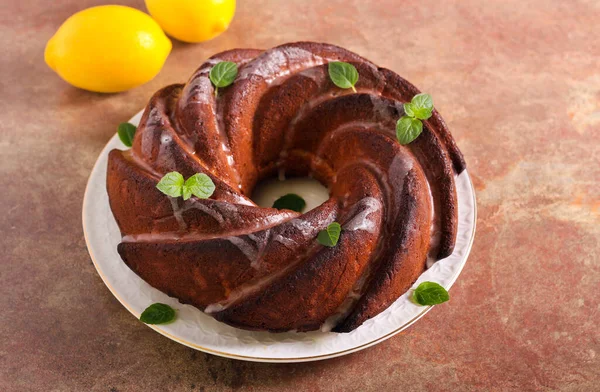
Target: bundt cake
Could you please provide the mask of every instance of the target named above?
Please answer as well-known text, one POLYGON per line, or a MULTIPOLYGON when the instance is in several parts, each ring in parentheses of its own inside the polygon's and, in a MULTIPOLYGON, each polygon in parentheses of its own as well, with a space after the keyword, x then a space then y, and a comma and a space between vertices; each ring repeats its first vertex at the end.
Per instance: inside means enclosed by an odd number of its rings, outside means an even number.
POLYGON ((401 145, 395 135, 397 120, 404 115, 403 105, 420 92, 400 76, 342 48, 327 44, 303 42, 287 44, 269 50, 235 49, 217 54, 202 64, 186 84, 169 85, 150 98, 130 149, 110 151, 107 182, 110 205, 123 237, 117 249, 124 262, 147 283, 184 303, 191 304, 220 321, 244 329, 274 331, 330 329, 347 333, 381 312, 408 290, 425 268, 427 260, 444 258, 452 252, 457 231, 457 200, 454 177, 465 169, 465 162, 441 116, 435 111, 423 124, 422 132, 411 144, 401 145), (307 213, 258 207, 249 197, 257 181, 276 176, 282 170, 288 176, 312 176, 328 187, 331 198, 307 213), (156 186, 164 175, 175 170, 187 178, 201 172, 212 178, 215 188, 211 198, 173 198, 162 193, 156 186), (336 87, 328 73, 328 63, 336 61, 352 64, 360 76, 355 90, 336 87), (216 92, 209 76, 212 67, 223 61, 234 62, 239 70, 233 84, 216 92), (341 223, 342 232, 336 246, 322 246, 316 238, 332 221, 341 223))

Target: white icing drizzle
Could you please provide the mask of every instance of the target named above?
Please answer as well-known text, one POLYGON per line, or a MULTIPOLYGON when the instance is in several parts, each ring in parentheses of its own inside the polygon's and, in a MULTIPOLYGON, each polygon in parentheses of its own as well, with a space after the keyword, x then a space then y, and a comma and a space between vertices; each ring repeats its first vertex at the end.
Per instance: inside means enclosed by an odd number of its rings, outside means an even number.
POLYGON ((255 267, 254 263, 255 264, 258 258, 258 251, 254 247, 254 246, 245 241, 242 237, 233 236, 229 237, 225 237, 224 239, 229 241, 239 249, 251 262, 251 266, 255 267))
POLYGON ((266 249, 270 242, 271 236, 271 230, 266 228, 263 235, 248 234, 248 238, 255 242, 257 248, 257 252, 254 258, 255 259, 251 259, 251 267, 256 269, 260 269, 260 265, 264 255, 266 249))
POLYGON ((135 153, 133 149, 130 149, 123 152, 123 155, 127 157, 132 161, 139 167, 150 173, 154 176, 159 178, 162 177, 158 172, 145 161, 138 157, 135 153))
POLYGON ((368 61, 364 62, 362 62, 372 69, 373 73, 377 79, 381 88, 381 90, 379 90, 379 93, 382 93, 385 87, 386 83, 386 79, 379 71, 379 70, 378 66, 368 61))
MULTIPOLYGON (((182 215, 185 211, 195 209, 199 210, 213 218, 219 225, 223 224, 225 220, 239 217, 239 213, 237 205, 232 203, 217 201, 213 201, 208 205, 204 204, 202 201, 195 198, 191 198, 184 202, 183 206, 179 206, 179 199, 169 197, 173 210, 174 216, 180 227, 181 231, 186 231, 188 227, 182 215)), ((270 224, 274 222, 279 222, 284 220, 288 217, 280 213, 276 218, 267 219, 263 219, 262 223, 270 224)), ((179 239, 183 239, 188 237, 193 238, 197 238, 197 233, 185 233, 178 236, 179 239)), ((130 239, 142 240, 145 238, 138 235, 134 237, 129 235, 130 239)))
POLYGON ((298 245, 298 243, 292 239, 291 238, 283 237, 283 236, 279 234, 275 236, 273 240, 280 243, 290 250, 295 250, 298 245))
POLYGON ((436 211, 432 193, 432 192, 429 184, 427 180, 427 186, 431 208, 430 240, 429 249, 427 256, 426 267, 430 269, 437 260, 437 256, 439 249, 442 233, 439 226, 439 218, 436 211))
MULTIPOLYGON (((135 154, 133 148, 124 152, 124 155, 128 155, 132 161, 134 161, 137 166, 143 169, 158 178, 163 176, 159 173, 144 160, 140 158, 135 154)), ((236 204, 256 207, 256 205, 252 201, 243 196, 236 193, 230 193, 230 196, 235 199, 234 202, 236 204)), ((204 210, 208 214, 209 214, 218 221, 222 224, 222 219, 218 216, 215 215, 210 211, 205 210, 209 207, 195 205, 194 207, 200 209, 204 210)), ((165 143, 173 142, 171 136, 167 134, 167 137, 161 136, 161 146, 165 143)), ((221 202, 226 206, 222 209, 228 209, 227 205, 232 203, 221 202)), ((199 203, 196 199, 189 199, 193 203, 199 203)), ((184 211, 192 207, 186 206, 184 209, 184 211)), ((232 208, 237 208, 234 204, 232 208)))
MULTIPOLYGON (((235 204, 223 202, 217 202, 213 203, 214 207, 220 212, 224 219, 229 219, 232 215, 235 219, 239 218, 239 209, 235 204)), ((193 199, 195 204, 201 203, 201 200, 193 199)))
POLYGON ((276 225, 285 221, 289 219, 290 216, 281 213, 278 214, 270 215, 263 217, 259 218, 255 223, 255 229, 265 227, 270 227, 276 225))
MULTIPOLYGON (((172 232, 157 232, 134 234, 123 236, 122 242, 171 242, 175 241, 178 242, 201 241, 217 239, 223 239, 223 233, 219 232, 215 233, 193 232, 189 232, 183 233, 174 231, 172 232)), ((255 232, 255 228, 247 229, 249 228, 243 228, 243 229, 231 231, 227 233, 230 237, 248 235, 255 232)))
POLYGON ((343 225, 344 230, 351 231, 355 231, 362 230, 373 234, 376 230, 376 223, 367 217, 372 213, 378 211, 382 208, 381 202, 377 199, 373 197, 367 197, 360 200, 356 205, 356 210, 363 206, 363 209, 343 225))
POLYGON ((208 58, 204 63, 200 69, 195 73, 199 74, 204 73, 209 73, 213 66, 223 61, 222 59, 218 58, 208 58))
POLYGON ((289 123, 287 130, 284 135, 284 143, 277 161, 277 166, 281 167, 283 163, 288 156, 288 152, 293 142, 295 132, 296 124, 310 112, 315 107, 333 97, 340 96, 345 94, 349 94, 352 92, 339 92, 331 91, 331 92, 313 97, 303 105, 289 123))
MULTIPOLYGON (((287 156, 287 154, 293 140, 295 126, 299 120, 305 116, 308 112, 318 105, 328 100, 345 95, 353 94, 353 91, 349 90, 332 90, 327 93, 315 96, 310 99, 306 103, 297 113, 290 123, 284 139, 284 145, 280 153, 277 165, 280 166, 287 156)), ((358 88, 356 92, 368 94, 374 107, 375 113, 379 114, 382 119, 389 118, 388 109, 390 105, 384 101, 377 95, 375 95, 373 89, 362 88, 358 88)), ((318 68, 308 68, 300 73, 312 79, 318 84, 321 78, 324 73, 318 68)), ((385 79, 380 73, 375 65, 369 62, 363 62, 373 69, 373 73, 379 81, 381 89, 375 91, 376 94, 381 94, 385 85, 385 79)), ((395 108, 403 108, 401 103, 394 101, 395 108)), ((398 109, 399 113, 403 113, 403 109, 398 109)), ((376 121, 378 119, 374 116, 373 120, 376 121)), ((327 59, 327 61, 336 61, 331 59, 327 59)))
POLYGON ((224 153, 228 164, 231 169, 234 176, 234 181, 236 182, 238 189, 241 189, 241 176, 235 164, 235 160, 232 152, 230 148, 230 141, 226 129, 223 116, 223 108, 217 105, 214 95, 212 98, 214 101, 213 105, 211 105, 211 109, 216 122, 215 126, 217 128, 220 139, 221 149, 224 153))
POLYGON ((231 205, 228 203, 216 203, 211 206, 207 206, 201 202, 191 198, 187 201, 189 202, 186 207, 186 210, 193 209, 197 209, 212 217, 214 219, 220 224, 224 223, 224 219, 222 215, 219 210, 219 205, 224 204, 231 205))
POLYGON ((386 119, 390 117, 388 114, 389 107, 388 103, 381 99, 381 97, 370 94, 369 98, 373 106, 374 113, 376 118, 382 119, 386 119))
POLYGON ((393 222, 398 212, 397 210, 400 203, 399 197, 401 198, 404 181, 408 173, 412 168, 412 161, 396 155, 393 159, 389 167, 387 172, 385 172, 378 166, 374 163, 370 161, 362 159, 355 162, 370 168, 377 176, 380 180, 380 184, 383 188, 387 207, 388 205, 386 220, 389 222, 393 222), (392 188, 392 179, 399 182, 398 183, 393 190, 392 188))
POLYGON ((371 268, 371 263, 368 263, 361 275, 338 308, 325 320, 320 329, 323 332, 329 332, 334 329, 337 325, 349 315, 358 301, 362 296, 365 284, 370 274, 371 268))
POLYGON ((158 164, 165 167, 170 167, 169 162, 172 162, 170 155, 166 152, 170 150, 168 148, 173 141, 173 139, 169 132, 165 130, 163 130, 160 135, 159 151, 156 157, 156 160, 158 164))
MULTIPOLYGON (((248 234, 247 236, 258 245, 263 242, 264 242, 261 237, 255 234, 248 234)), ((265 231, 268 232, 269 232, 269 230, 265 231)))
MULTIPOLYGON (((154 142, 152 132, 143 132, 141 139, 141 151, 144 156, 152 156, 152 151, 154 147, 154 142)), ((148 115, 146 122, 146 128, 155 126, 162 125, 162 120, 159 112, 156 107, 152 107, 148 115)))
POLYGON ((250 200, 236 193, 232 193, 231 196, 235 199, 235 203, 238 204, 243 205, 256 207, 256 204, 250 200))
POLYGON ((393 100, 393 104, 388 100, 384 100, 381 96, 369 94, 369 98, 373 106, 373 115, 372 120, 379 123, 383 122, 393 124, 400 117, 404 114, 404 110, 403 105, 401 102, 393 100), (395 108, 398 113, 397 116, 392 108, 395 108))
POLYGON ((320 164, 325 162, 322 157, 324 152, 327 148, 329 144, 335 137, 338 133, 342 133, 354 129, 359 128, 363 129, 375 126, 372 122, 364 121, 352 121, 343 124, 340 126, 330 131, 327 135, 321 142, 311 162, 311 173, 314 172, 316 167, 320 164))
POLYGON ((186 231, 188 226, 183 218, 182 213, 185 211, 179 206, 178 199, 176 198, 168 197, 169 200, 171 204, 173 210, 173 214, 179 226, 181 231, 186 231))
POLYGON ((395 178, 400 178, 404 179, 413 167, 413 163, 412 159, 403 159, 403 157, 396 155, 393 159, 388 169, 389 176, 395 178))
POLYGON ((211 104, 214 98, 213 87, 211 82, 207 75, 198 74, 189 81, 188 87, 189 91, 188 98, 185 102, 185 106, 196 104, 211 104))
POLYGON ((387 175, 388 181, 395 180, 400 182, 396 186, 396 192, 391 194, 390 197, 395 196, 393 200, 394 200, 395 206, 393 212, 395 216, 398 212, 399 204, 399 198, 403 194, 402 191, 404 187, 404 183, 408 173, 412 170, 413 166, 413 160, 407 157, 403 157, 396 155, 393 159, 388 169, 388 173, 387 175))
MULTIPOLYGON (((173 127, 166 128, 163 120, 156 107, 150 111, 147 123, 147 127, 163 127, 159 137, 159 149, 153 163, 168 170, 173 164, 174 160, 170 151, 169 146, 177 141, 174 139, 177 138, 181 141, 178 146, 183 148, 183 151, 189 156, 195 156, 196 153, 186 141, 186 139, 181 137, 173 127)), ((144 132, 141 139, 141 146, 142 154, 147 157, 152 157, 152 153, 154 146, 154 138, 159 129, 151 129, 151 132, 144 132)), ((136 154, 132 148, 124 154, 129 154, 131 158, 138 166, 143 168, 157 177, 163 176, 147 162, 136 154)), ((202 163, 198 162, 199 165, 206 169, 202 163)), ((248 204, 248 201, 244 201, 242 204, 248 204)), ((244 199, 240 197, 240 201, 244 199)))
POLYGON ((296 218, 289 221, 290 225, 299 231, 301 235, 305 238, 310 238, 315 236, 317 231, 324 227, 332 221, 333 221, 334 211, 330 211, 328 215, 325 217, 318 219, 314 224, 309 221, 302 219, 302 217, 296 218))
POLYGON ((249 63, 241 70, 236 81, 244 80, 253 75, 261 77, 267 84, 271 84, 277 79, 291 74, 301 69, 313 67, 324 64, 327 60, 304 49, 296 47, 281 47, 279 48, 274 48, 265 52, 249 63))
MULTIPOLYGON (((205 205, 199 200, 192 198, 187 201, 191 201, 191 205, 186 206, 185 210, 196 208, 208 214, 215 219, 218 223, 222 223, 226 220, 231 219, 239 219, 239 210, 236 204, 225 202, 215 201, 209 205, 205 205)), ((283 222, 289 219, 291 215, 284 213, 279 213, 256 219, 252 232, 267 227, 267 228, 283 222)))
POLYGON ((301 75, 308 78, 312 79, 317 85, 328 77, 327 71, 323 68, 317 67, 319 66, 313 66, 315 67, 308 68, 298 73, 301 75))
POLYGON ((185 106, 192 104, 211 104, 214 100, 213 87, 208 75, 213 66, 222 61, 220 58, 207 59, 202 66, 195 73, 190 79, 186 87, 188 91, 187 98, 185 101, 185 106))
POLYGON ((204 310, 204 313, 209 314, 216 313, 221 311, 225 309, 225 306, 219 303, 209 304, 204 310))
POLYGON ((287 272, 292 267, 288 266, 277 273, 267 275, 257 280, 251 284, 247 284, 237 288, 230 293, 229 297, 221 302, 210 304, 205 308, 204 312, 210 314, 219 312, 225 310, 232 304, 243 298, 256 292, 287 272))
MULTIPOLYGON (((324 58, 304 49, 296 47, 283 47, 279 48, 274 48, 265 52, 249 63, 241 70, 235 82, 244 80, 253 75, 260 77, 269 85, 277 85, 284 82, 291 75, 297 72, 318 82, 318 80, 326 73, 314 68, 333 60, 324 58)), ((318 104, 319 100, 323 101, 329 98, 329 95, 312 99, 304 106, 290 123, 289 129, 292 129, 294 124, 301 116, 301 114, 318 104)), ((288 130, 285 134, 284 144, 276 164, 277 167, 281 167, 284 160, 287 156, 287 149, 292 136, 288 130)))
MULTIPOLYGON (((364 286, 370 273, 372 261, 378 258, 382 249, 382 241, 379 241, 376 249, 373 253, 372 260, 368 263, 353 287, 339 307, 326 319, 320 329, 323 332, 329 332, 350 314, 356 303, 361 297, 363 292, 364 286)), ((379 210, 383 207, 381 202, 377 199, 372 197, 365 197, 356 204, 356 210, 362 206, 366 207, 343 225, 344 230, 364 230, 373 234, 376 230, 375 222, 368 219, 370 214, 379 210)))
POLYGON ((274 281, 287 274, 291 270, 300 262, 305 259, 305 257, 313 248, 311 247, 305 254, 301 255, 276 272, 262 277, 250 283, 241 286, 233 290, 227 299, 214 304, 210 304, 205 310, 206 313, 215 313, 226 309, 233 304, 246 297, 261 290, 263 288, 267 286, 274 281))
POLYGON ((316 228, 308 221, 303 219, 297 218, 290 220, 290 224, 295 228, 299 230, 301 234, 305 237, 309 236, 314 230, 316 228))
POLYGON ((238 189, 241 188, 241 177, 236 167, 234 158, 229 146, 229 138, 224 125, 222 110, 218 110, 217 99, 214 94, 214 89, 209 77, 210 69, 216 64, 223 60, 214 58, 206 61, 203 65, 188 82, 188 94, 185 105, 194 104, 203 104, 210 105, 211 110, 215 122, 214 125, 218 132, 220 140, 221 147, 228 165, 231 169, 238 189))

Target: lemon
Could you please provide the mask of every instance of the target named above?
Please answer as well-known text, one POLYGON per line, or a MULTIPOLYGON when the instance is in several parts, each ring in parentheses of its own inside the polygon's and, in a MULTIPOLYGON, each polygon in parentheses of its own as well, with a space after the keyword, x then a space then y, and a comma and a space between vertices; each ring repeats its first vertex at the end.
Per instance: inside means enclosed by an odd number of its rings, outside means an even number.
POLYGON ((209 40, 215 37, 227 29, 235 13, 236 0, 145 0, 146 7, 152 16, 169 35, 181 41, 193 43, 209 40))
POLYGON ((115 5, 105 5, 86 9, 73 15, 64 22, 52 38, 47 43, 45 51, 45 60, 49 67, 70 84, 83 89, 104 93, 124 91, 150 81, 159 72, 172 48, 171 42, 158 25, 149 15, 133 8, 115 5))

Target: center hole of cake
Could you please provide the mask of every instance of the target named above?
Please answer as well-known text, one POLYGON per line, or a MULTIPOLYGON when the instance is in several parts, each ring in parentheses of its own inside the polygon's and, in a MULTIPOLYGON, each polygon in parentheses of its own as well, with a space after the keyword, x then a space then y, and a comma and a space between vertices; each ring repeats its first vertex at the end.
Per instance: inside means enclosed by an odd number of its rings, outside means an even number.
POLYGON ((288 194, 296 194, 305 200, 306 206, 302 212, 305 213, 315 208, 324 202, 329 199, 329 191, 325 186, 315 179, 308 177, 296 177, 282 180, 275 178, 266 179, 258 183, 254 189, 252 195, 252 199, 258 206, 263 207, 271 208, 276 200, 288 194))

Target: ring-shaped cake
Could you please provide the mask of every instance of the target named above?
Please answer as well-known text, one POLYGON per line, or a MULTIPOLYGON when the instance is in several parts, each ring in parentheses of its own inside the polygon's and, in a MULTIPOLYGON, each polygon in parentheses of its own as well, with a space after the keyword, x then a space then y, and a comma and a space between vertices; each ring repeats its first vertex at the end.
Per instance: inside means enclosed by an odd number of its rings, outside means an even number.
POLYGON ((411 144, 401 145, 396 138, 395 123, 404 113, 403 104, 409 102, 420 91, 400 76, 338 46, 300 41, 267 50, 237 49, 219 53, 204 63, 185 84, 170 85, 157 92, 146 107, 131 149, 110 151, 107 182, 110 205, 123 237, 117 250, 126 264, 147 283, 184 303, 191 304, 219 320, 239 328, 272 331, 307 331, 321 329, 347 333, 381 312, 410 288, 429 263, 452 254, 457 232, 457 202, 455 176, 465 170, 465 162, 441 116, 436 110, 423 124, 423 132, 411 144), (326 202, 306 213, 258 207, 249 197, 258 181, 278 175, 314 177, 329 188, 330 196, 326 202), (210 199, 168 197, 155 187, 161 178, 174 170, 187 178, 199 172, 208 175, 216 186, 210 199), (337 88, 328 75, 328 62, 340 61, 352 64, 360 75, 355 91, 337 88), (235 62, 240 70, 233 84, 216 92, 208 75, 213 65, 223 61, 235 62), (341 223, 342 233, 336 246, 322 246, 317 240, 318 233, 334 221, 341 223))

